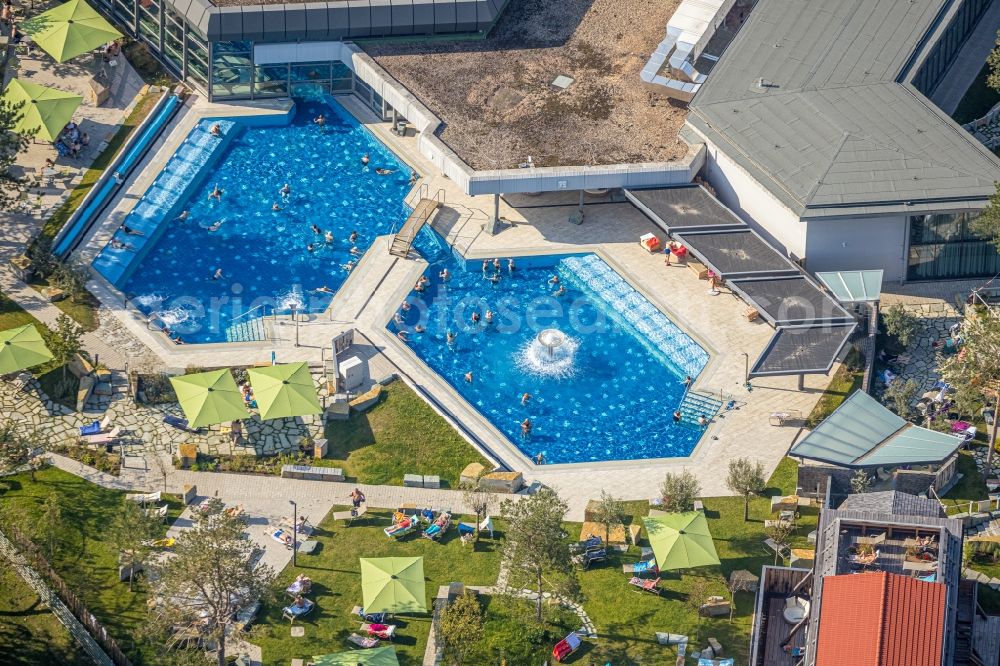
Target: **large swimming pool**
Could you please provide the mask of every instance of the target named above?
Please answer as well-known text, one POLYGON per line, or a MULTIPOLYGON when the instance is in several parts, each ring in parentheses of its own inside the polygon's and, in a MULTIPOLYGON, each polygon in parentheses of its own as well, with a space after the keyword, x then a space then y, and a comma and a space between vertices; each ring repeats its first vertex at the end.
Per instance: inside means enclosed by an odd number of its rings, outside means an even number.
POLYGON ((427 229, 416 245, 431 262, 422 291, 413 291, 388 327, 394 334, 402 330, 407 345, 529 458, 542 454, 546 463, 561 463, 688 456, 703 433, 695 424, 673 422, 672 415, 685 395, 684 377, 697 377, 707 362, 709 354, 596 255, 532 257, 514 257, 514 271, 509 270, 506 256, 499 258, 499 271, 492 264, 460 261, 427 229), (557 333, 538 334, 550 328, 563 334, 561 345, 557 333), (531 424, 530 434, 521 429, 526 418, 531 424), (487 323, 487 311, 493 312, 492 323, 487 323), (440 277, 447 268, 449 278, 440 277))
POLYGON ((238 119, 201 121, 124 224, 141 234, 116 233, 117 247, 106 246, 94 265, 145 312, 159 318, 186 343, 233 340, 233 319, 262 303, 283 310, 295 301, 300 310, 316 311, 325 308, 348 274, 343 267, 367 250, 376 236, 385 234, 404 220, 410 211, 402 200, 410 188, 410 170, 334 101, 298 101, 289 125, 274 127, 247 126, 238 119), (322 113, 327 122, 323 127, 312 122, 322 113), (221 200, 208 196, 217 187, 222 191, 221 200), (281 190, 287 182, 291 192, 283 197, 281 190), (365 153, 371 157, 368 165, 361 163, 365 153), (222 127, 215 135, 211 130, 217 122, 222 127), (392 172, 378 175, 376 168, 392 172))

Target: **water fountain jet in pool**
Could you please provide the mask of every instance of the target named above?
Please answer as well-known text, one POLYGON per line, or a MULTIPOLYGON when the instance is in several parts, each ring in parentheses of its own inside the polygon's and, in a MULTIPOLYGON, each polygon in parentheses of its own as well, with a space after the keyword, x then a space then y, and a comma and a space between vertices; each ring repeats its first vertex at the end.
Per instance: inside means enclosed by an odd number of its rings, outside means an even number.
POLYGON ((534 340, 530 340, 518 351, 516 359, 518 368, 526 373, 553 378, 563 378, 572 376, 576 370, 574 359, 575 353, 578 347, 578 342, 557 329, 544 329, 536 336, 534 340))

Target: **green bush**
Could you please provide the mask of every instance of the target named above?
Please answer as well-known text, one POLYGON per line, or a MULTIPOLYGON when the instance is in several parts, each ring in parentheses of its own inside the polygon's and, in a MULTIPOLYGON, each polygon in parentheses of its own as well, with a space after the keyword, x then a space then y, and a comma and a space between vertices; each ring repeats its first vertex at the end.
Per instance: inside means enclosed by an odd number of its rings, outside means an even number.
POLYGON ((887 333, 891 336, 895 337, 904 348, 908 347, 919 326, 919 318, 905 309, 901 304, 895 304, 883 313, 883 322, 887 333))

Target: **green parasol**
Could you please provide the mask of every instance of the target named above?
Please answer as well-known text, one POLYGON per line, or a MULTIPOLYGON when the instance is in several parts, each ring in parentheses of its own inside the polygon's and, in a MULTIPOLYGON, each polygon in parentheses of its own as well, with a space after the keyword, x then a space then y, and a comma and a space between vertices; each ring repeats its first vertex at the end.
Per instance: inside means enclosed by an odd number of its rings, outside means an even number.
POLYGON ((23 22, 21 29, 31 36, 34 42, 60 63, 92 50, 106 43, 121 38, 122 34, 83 0, 71 0, 23 22))
POLYGON ((672 513, 643 519, 659 570, 670 570, 683 569, 720 564, 704 513, 700 510, 681 513, 672 513))
POLYGON ((316 388, 306 363, 301 362, 251 369, 247 372, 262 419, 272 419, 322 413, 322 408, 318 401, 316 388))
POLYGON ((339 653, 313 656, 311 661, 316 666, 399 666, 394 646, 389 645, 365 650, 355 650, 339 653))
POLYGON ((422 557, 391 557, 387 558, 360 558, 362 585, 364 613, 426 613, 425 586, 422 557))
POLYGON ((0 374, 7 374, 19 371, 51 360, 53 356, 48 349, 39 333, 31 323, 20 327, 0 332, 0 374))
POLYGON ((49 141, 55 141, 57 136, 70 120, 82 101, 80 96, 16 79, 11 81, 3 95, 3 100, 14 105, 23 104, 18 110, 21 118, 12 129, 15 133, 25 134, 37 131, 36 137, 49 141))
POLYGON ((241 394, 229 370, 219 370, 169 378, 190 426, 195 428, 247 418, 248 414, 241 394))

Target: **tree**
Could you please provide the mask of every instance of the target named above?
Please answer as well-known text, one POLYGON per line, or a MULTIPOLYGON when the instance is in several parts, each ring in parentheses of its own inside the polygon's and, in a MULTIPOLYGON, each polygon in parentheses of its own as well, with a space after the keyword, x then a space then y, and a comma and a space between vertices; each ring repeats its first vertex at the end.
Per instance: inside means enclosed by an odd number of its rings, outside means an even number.
POLYGON ((32 449, 28 442, 16 429, 15 425, 11 420, 0 426, 0 474, 7 474, 29 463, 32 457, 32 449))
POLYGON ((611 531, 616 528, 623 526, 625 515, 625 508, 621 499, 615 497, 603 490, 602 490, 600 500, 594 514, 594 521, 604 527, 604 543, 608 544, 611 531))
POLYGON ((496 495, 493 491, 474 482, 468 482, 460 486, 463 492, 463 503, 476 514, 476 521, 475 538, 478 542, 480 531, 480 525, 485 519, 496 507, 496 495))
POLYGON ((455 601, 446 607, 441 617, 440 628, 440 635, 445 646, 445 657, 451 659, 452 663, 460 665, 466 663, 466 657, 469 653, 483 638, 483 615, 482 608, 475 594, 464 594, 457 597, 455 601))
POLYGON ((13 129, 20 120, 23 112, 24 102, 14 104, 0 99, 0 210, 7 210, 13 207, 21 191, 22 180, 10 172, 11 166, 15 165, 18 155, 27 149, 29 142, 35 131, 15 133, 13 129))
POLYGON ((151 620, 154 630, 167 631, 175 627, 196 628, 206 639, 213 640, 218 646, 217 658, 219 666, 225 666, 225 633, 239 610, 256 602, 267 594, 274 579, 274 570, 266 564, 256 564, 253 557, 256 547, 252 541, 243 537, 246 525, 242 519, 221 512, 211 514, 198 520, 192 528, 184 531, 176 540, 173 556, 159 561, 156 566, 159 588, 158 593, 162 600, 162 614, 151 620))
POLYGON ((858 469, 850 480, 851 489, 854 494, 864 494, 870 489, 871 483, 871 478, 867 471, 863 469, 858 469))
POLYGON ((42 512, 35 527, 36 537, 43 542, 48 549, 50 559, 54 557, 55 548, 64 530, 62 515, 62 508, 57 493, 52 491, 47 496, 42 506, 42 512))
POLYGON ((903 347, 908 347, 918 329, 919 321, 915 315, 905 309, 902 305, 897 303, 891 306, 883 315, 883 319, 887 334, 896 338, 903 347))
POLYGON ((1000 91, 1000 31, 997 32, 996 46, 986 59, 989 66, 989 74, 987 80, 987 84, 995 90, 1000 91))
POLYGON ((152 542, 159 538, 162 524, 158 517, 148 515, 145 509, 135 502, 126 501, 110 526, 109 537, 122 556, 121 565, 129 567, 129 590, 132 590, 135 569, 140 569, 145 565, 152 551, 152 542))
POLYGON ((37 237, 33 243, 29 245, 26 251, 26 255, 30 260, 35 274, 41 277, 49 276, 58 264, 58 260, 52 252, 53 245, 52 240, 49 236, 42 234, 37 237))
POLYGON ((765 531, 767 535, 775 544, 775 557, 774 562, 777 566, 778 553, 787 548, 791 540, 791 536, 795 529, 795 525, 793 521, 778 520, 773 522, 765 531))
MULTIPOLYGON (((997 189, 991 197, 987 206, 981 211, 979 215, 970 221, 970 229, 976 234, 991 241, 1000 252, 1000 183, 997 183, 997 189)), ((1000 80, 1000 71, 994 69, 994 73, 1000 80)), ((994 55, 998 53, 999 49, 994 51, 994 55)), ((1000 66, 1000 58, 998 58, 998 66, 1000 66)))
POLYGON ((764 468, 762 463, 745 458, 730 459, 726 481, 728 489, 744 499, 744 522, 749 520, 749 505, 751 497, 759 494, 764 490, 766 483, 764 468))
POLYGON ((63 379, 66 375, 66 366, 74 356, 82 350, 82 339, 83 331, 69 316, 64 313, 58 316, 55 329, 51 331, 47 341, 49 349, 57 363, 63 366, 63 379))
POLYGON ((908 379, 904 382, 901 378, 896 378, 889 383, 884 392, 884 396, 893 402, 896 412, 900 417, 905 419, 909 418, 911 411, 910 403, 919 389, 919 384, 912 378, 908 379))
POLYGON ((993 454, 996 445, 1000 412, 1000 318, 986 312, 978 316, 968 318, 963 327, 963 346, 955 355, 944 357, 938 368, 942 377, 955 391, 959 402, 981 401, 985 398, 993 408, 994 418, 990 431, 985 472, 987 477, 991 474, 993 454))
POLYGON ((543 596, 546 581, 567 596, 574 591, 576 580, 562 524, 568 506, 551 489, 544 489, 519 501, 505 500, 501 506, 501 515, 507 524, 503 548, 503 558, 508 562, 511 578, 523 575, 529 579, 536 593, 536 621, 542 622, 543 596))
POLYGON ((167 492, 167 484, 168 476, 171 470, 171 466, 167 462, 161 455, 157 454, 151 457, 153 466, 158 474, 162 477, 163 485, 163 492, 167 492))
POLYGON ((86 284, 90 277, 89 270, 84 266, 78 264, 63 262, 55 262, 49 281, 52 286, 60 289, 68 295, 71 301, 75 302, 87 293, 86 284))
POLYGON ((678 473, 667 473, 661 485, 661 493, 664 510, 670 512, 682 512, 692 510, 694 501, 699 495, 701 491, 700 484, 695 476, 688 469, 678 473))

